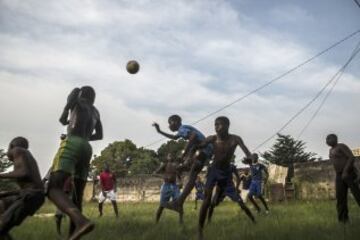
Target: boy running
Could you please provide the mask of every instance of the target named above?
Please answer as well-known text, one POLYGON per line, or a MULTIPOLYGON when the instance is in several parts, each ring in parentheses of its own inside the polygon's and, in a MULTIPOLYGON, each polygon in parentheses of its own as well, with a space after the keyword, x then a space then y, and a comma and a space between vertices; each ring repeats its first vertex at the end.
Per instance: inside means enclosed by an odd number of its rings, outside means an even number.
MULTIPOLYGON (((161 164, 159 168, 154 172, 156 174, 162 172, 164 172, 163 176, 164 182, 161 187, 160 194, 160 204, 158 209, 156 213, 156 223, 160 222, 159 221, 164 208, 163 206, 171 200, 169 199, 175 200, 180 196, 180 192, 179 188, 177 184, 177 178, 180 178, 179 174, 178 169, 179 164, 177 163, 175 158, 173 157, 171 153, 168 153, 165 162, 161 164)), ((183 221, 183 214, 179 212, 179 222, 182 223, 183 221)))
POLYGON ((209 136, 199 147, 204 147, 211 143, 214 147, 214 153, 213 164, 209 169, 205 186, 205 198, 200 209, 199 222, 198 235, 199 239, 203 239, 203 230, 208 210, 210 206, 213 189, 215 185, 219 188, 218 193, 220 196, 224 192, 232 173, 231 168, 231 162, 235 151, 237 146, 241 148, 245 154, 247 158, 251 158, 251 153, 245 145, 241 137, 229 133, 230 120, 226 117, 218 117, 215 121, 215 127, 216 135, 209 136))
POLYGON ((262 190, 263 172, 265 172, 268 176, 268 172, 266 167, 262 164, 258 162, 258 156, 255 152, 252 156, 252 162, 250 162, 251 181, 249 189, 248 197, 251 202, 259 213, 261 212, 261 209, 256 202, 253 197, 257 197, 263 204, 265 208, 267 214, 269 213, 269 209, 265 200, 262 194, 262 190))

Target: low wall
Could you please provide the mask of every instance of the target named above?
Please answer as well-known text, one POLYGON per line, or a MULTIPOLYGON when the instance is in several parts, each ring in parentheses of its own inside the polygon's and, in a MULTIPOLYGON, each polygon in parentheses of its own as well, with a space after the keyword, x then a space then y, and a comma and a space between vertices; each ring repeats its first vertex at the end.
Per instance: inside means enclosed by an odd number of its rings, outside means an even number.
MULTIPOLYGON (((130 177, 122 178, 118 178, 117 183, 117 195, 118 201, 123 202, 154 201, 159 201, 160 197, 160 188, 163 182, 163 179, 159 177, 155 177, 151 175, 141 175, 139 176, 130 177)), ((274 165, 269 165, 269 171, 270 175, 269 178, 269 182, 274 183, 283 183, 285 179, 286 173, 286 168, 280 166, 274 165)), ((87 184, 84 194, 84 199, 87 201, 93 200, 99 195, 100 189, 97 183, 94 185, 90 180, 87 184), (95 193, 95 196, 92 194, 95 193)), ((189 195, 188 200, 193 200, 195 197, 195 190, 189 195)), ((205 181, 205 172, 200 173, 200 177, 205 181)), ((185 183, 187 182, 187 176, 185 176, 182 182, 185 183)), ((240 174, 246 169, 244 168, 238 170, 240 174)))
MULTIPOLYGON (((299 199, 335 199, 335 172, 331 161, 327 160, 325 161, 311 162, 296 164, 295 167, 295 177, 292 181, 295 183, 296 191, 296 197, 299 199)), ((358 169, 360 169, 360 159, 358 156, 355 161, 355 164, 358 169)))

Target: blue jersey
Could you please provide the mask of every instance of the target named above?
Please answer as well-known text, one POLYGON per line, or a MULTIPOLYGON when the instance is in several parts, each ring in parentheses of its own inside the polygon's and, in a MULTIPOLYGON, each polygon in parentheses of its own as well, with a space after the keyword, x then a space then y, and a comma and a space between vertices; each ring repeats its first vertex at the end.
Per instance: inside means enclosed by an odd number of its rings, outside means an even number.
POLYGON ((195 188, 197 193, 200 192, 204 192, 204 184, 201 182, 195 182, 195 188))
POLYGON ((189 140, 190 134, 191 132, 195 132, 196 136, 196 140, 199 142, 201 142, 205 140, 205 137, 200 131, 193 127, 189 125, 181 125, 176 136, 182 138, 186 140, 189 140))
POLYGON ((258 181, 262 181, 263 175, 262 177, 262 172, 265 168, 265 166, 259 163, 255 164, 254 164, 250 166, 251 176, 252 180, 258 181))
MULTIPOLYGON (((190 136, 191 133, 194 132, 196 136, 196 143, 189 146, 190 151, 194 150, 195 144, 203 142, 205 139, 205 137, 200 131, 193 127, 188 125, 181 125, 179 129, 178 130, 178 134, 177 132, 176 136, 186 140, 189 140, 190 136)), ((213 153, 213 146, 212 144, 208 144, 203 150, 203 151, 206 155, 208 159, 210 159, 213 153)))

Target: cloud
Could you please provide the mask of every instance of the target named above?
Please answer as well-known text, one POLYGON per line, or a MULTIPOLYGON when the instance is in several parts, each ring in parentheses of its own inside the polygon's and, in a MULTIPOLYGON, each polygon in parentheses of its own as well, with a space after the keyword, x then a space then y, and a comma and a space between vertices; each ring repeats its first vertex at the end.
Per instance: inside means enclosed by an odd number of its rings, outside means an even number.
MULTIPOLYGON (((88 84, 93 85, 97 91, 96 105, 100 110, 105 132, 105 140, 93 144, 96 154, 110 142, 119 139, 129 138, 139 145, 146 145, 159 137, 151 126, 152 121, 158 121, 165 129, 167 116, 174 113, 180 114, 186 123, 190 123, 223 106, 306 59, 316 52, 295 39, 286 39, 281 33, 262 26, 254 26, 255 21, 248 25, 248 15, 234 8, 227 1, 124 1, 45 1, 13 1, 5 0, 0 2, 0 87, 7 90, 0 95, 0 107, 5 113, 0 122, 2 127, 0 144, 5 147, 12 136, 25 135, 31 139, 32 149, 39 160, 43 172, 47 168, 58 146, 59 136, 64 129, 57 121, 68 93, 73 87, 88 84), (138 60, 141 68, 139 74, 131 75, 125 71, 126 62, 131 59, 138 60)), ((321 59, 243 101, 219 113, 229 116, 232 121, 232 131, 241 135, 252 149, 277 129, 295 112, 309 100, 337 69, 339 65, 321 59)), ((352 111, 340 106, 349 104, 348 95, 354 102, 359 100, 359 76, 350 71, 341 79, 331 99, 342 99, 332 103, 333 108, 324 109, 328 120, 321 114, 307 135, 314 150, 323 154, 327 148, 319 143, 323 133, 331 129, 337 129, 350 134, 343 124, 334 120, 339 112, 344 116, 344 122, 349 123, 348 128, 356 128, 352 111)), ((201 122, 197 127, 206 134, 213 134, 213 117, 201 122)), ((286 132, 296 135, 306 120, 298 119, 286 132)), ((277 9, 274 13, 286 13, 289 9, 277 9)), ((359 140, 355 135, 348 140, 353 143, 359 140)), ((307 15, 295 9, 296 16, 307 15)), ((287 23, 293 20, 282 17, 287 23)))

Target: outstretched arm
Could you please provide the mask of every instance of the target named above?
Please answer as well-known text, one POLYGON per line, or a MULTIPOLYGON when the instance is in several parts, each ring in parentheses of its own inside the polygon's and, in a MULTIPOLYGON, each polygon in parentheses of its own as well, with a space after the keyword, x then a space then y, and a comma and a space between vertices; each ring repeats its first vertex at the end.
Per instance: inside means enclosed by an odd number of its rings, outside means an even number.
POLYGON ((13 153, 14 161, 13 159, 14 165, 14 170, 10 172, 0 174, 0 178, 8 178, 19 179, 28 176, 28 170, 26 167, 24 158, 24 154, 22 150, 18 150, 14 149, 14 155, 13 153))
POLYGON ((67 99, 67 103, 65 107, 59 120, 63 125, 67 125, 69 123, 68 119, 69 113, 69 111, 73 109, 77 102, 80 91, 80 89, 78 88, 74 88, 69 95, 67 99))
POLYGON ((160 134, 168 138, 174 140, 176 140, 180 137, 178 136, 164 132, 160 129, 160 127, 158 123, 153 123, 152 126, 155 127, 156 131, 160 134))
POLYGON ((164 163, 160 163, 162 164, 158 167, 159 168, 155 170, 154 173, 155 174, 159 174, 162 170, 163 172, 165 168, 165 164, 164 163))

